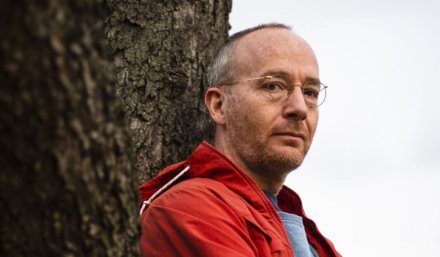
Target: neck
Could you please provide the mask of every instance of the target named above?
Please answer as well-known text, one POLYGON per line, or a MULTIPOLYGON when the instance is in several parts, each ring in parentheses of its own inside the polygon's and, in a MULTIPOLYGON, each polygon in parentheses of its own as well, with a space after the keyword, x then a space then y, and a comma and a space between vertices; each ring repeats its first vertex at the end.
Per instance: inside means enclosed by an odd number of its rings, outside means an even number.
POLYGON ((215 146, 217 150, 227 157, 235 164, 244 172, 253 178, 253 179, 261 189, 269 192, 277 196, 283 185, 288 172, 284 173, 275 173, 267 171, 266 172, 253 168, 245 162, 223 141, 219 140, 216 138, 215 142, 215 146))
POLYGON ((258 173, 253 173, 249 174, 256 182, 262 190, 268 191, 276 196, 278 195, 278 194, 281 190, 286 176, 284 176, 278 180, 278 181, 273 178, 268 179, 265 177, 261 176, 260 177, 258 173))

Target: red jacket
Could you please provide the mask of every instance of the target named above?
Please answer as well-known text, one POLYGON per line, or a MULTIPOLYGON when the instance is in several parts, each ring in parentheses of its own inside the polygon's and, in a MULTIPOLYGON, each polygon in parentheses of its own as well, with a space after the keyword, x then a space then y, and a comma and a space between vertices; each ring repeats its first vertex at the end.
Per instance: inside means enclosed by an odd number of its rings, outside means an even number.
MULTIPOLYGON (((294 256, 287 234, 275 209, 254 180, 213 147, 204 142, 195 151, 185 162, 181 162, 168 167, 157 176, 140 187, 141 198, 144 203, 141 213, 142 233, 140 244, 142 256, 147 257, 167 257, 178 256, 191 257, 200 256, 213 257, 220 256, 224 257, 277 256, 294 256), (169 186, 163 186, 170 182, 169 186)), ((283 187, 278 196, 278 204, 282 210, 302 216, 308 241, 313 245, 320 257, 337 257, 341 256, 335 249, 330 241, 321 235, 314 222, 305 216, 299 196, 287 187, 283 187)))

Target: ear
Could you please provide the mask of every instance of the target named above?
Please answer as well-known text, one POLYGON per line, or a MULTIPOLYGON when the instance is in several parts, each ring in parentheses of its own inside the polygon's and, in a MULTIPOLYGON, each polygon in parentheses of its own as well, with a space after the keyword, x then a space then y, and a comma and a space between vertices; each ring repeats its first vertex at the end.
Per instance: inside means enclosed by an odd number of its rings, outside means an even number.
POLYGON ((205 95, 205 104, 209 111, 211 117, 216 124, 221 126, 225 124, 224 105, 224 93, 220 88, 216 87, 212 87, 207 89, 207 91, 205 95))

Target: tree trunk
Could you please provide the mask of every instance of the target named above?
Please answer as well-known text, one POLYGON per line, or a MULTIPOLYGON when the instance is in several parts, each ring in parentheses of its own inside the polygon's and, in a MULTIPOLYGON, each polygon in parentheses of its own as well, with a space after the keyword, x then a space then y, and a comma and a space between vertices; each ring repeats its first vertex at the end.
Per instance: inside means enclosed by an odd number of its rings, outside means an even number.
POLYGON ((135 152, 134 158, 140 181, 145 181, 165 165, 185 158, 202 138, 209 139, 213 132, 203 105, 203 93, 207 86, 206 73, 214 51, 227 35, 228 25, 227 20, 231 5, 231 0, 175 1, 164 3, 157 1, 105 1, 111 16, 107 20, 105 30, 117 69, 114 73, 105 52, 103 2, 82 0, 70 1, 40 0, 35 1, 5 0, 0 3, 0 27, 2 34, 0 41, 0 226, 0 256, 138 256, 137 178, 131 163, 126 126, 130 128, 135 152), (117 76, 118 94, 123 100, 120 106, 116 97, 113 74, 117 76), (125 121, 123 111, 128 114, 129 125, 125 121))
POLYGON ((229 28, 228 17, 231 7, 231 0, 171 1, 152 0, 148 1, 123 1, 109 0, 108 4, 111 10, 111 15, 106 24, 106 30, 117 71, 118 94, 123 100, 124 109, 128 117, 138 173, 139 181, 143 182, 149 179, 165 166, 186 158, 203 139, 210 141, 213 136, 213 128, 204 105, 204 92, 207 87, 207 72, 215 50, 225 40, 229 28))
POLYGON ((127 136, 122 109, 115 98, 113 72, 104 51, 105 37, 103 26, 104 14, 101 9, 102 3, 84 0, 66 1, 44 0, 35 1, 3 0, 0 5, 0 29, 2 33, 0 41, 0 165, 0 256, 138 256, 137 180, 127 150, 127 136))

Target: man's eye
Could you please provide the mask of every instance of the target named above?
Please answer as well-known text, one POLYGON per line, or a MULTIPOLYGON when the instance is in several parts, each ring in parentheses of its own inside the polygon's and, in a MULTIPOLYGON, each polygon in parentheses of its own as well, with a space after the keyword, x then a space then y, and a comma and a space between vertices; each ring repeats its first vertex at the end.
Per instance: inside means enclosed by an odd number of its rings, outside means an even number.
POLYGON ((264 88, 271 92, 281 91, 286 89, 286 87, 281 83, 273 82, 269 82, 265 84, 264 83, 264 88))
POLYGON ((303 91, 304 96, 317 99, 319 95, 319 90, 311 88, 305 88, 303 91))

